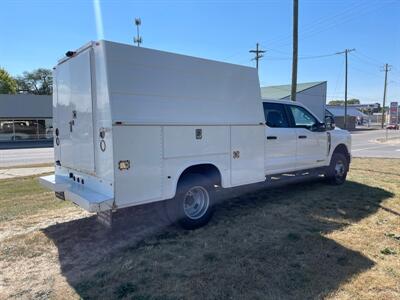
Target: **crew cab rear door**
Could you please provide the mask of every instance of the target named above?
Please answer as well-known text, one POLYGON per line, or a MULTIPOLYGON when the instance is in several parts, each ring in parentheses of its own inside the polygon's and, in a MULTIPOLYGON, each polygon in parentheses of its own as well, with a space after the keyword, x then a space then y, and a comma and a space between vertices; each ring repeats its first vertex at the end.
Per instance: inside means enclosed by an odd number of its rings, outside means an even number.
POLYGON ((269 102, 264 102, 263 104, 266 121, 265 134, 265 174, 271 174, 280 173, 288 171, 292 171, 296 169, 296 152, 297 146, 296 129, 291 127, 284 104, 269 102))

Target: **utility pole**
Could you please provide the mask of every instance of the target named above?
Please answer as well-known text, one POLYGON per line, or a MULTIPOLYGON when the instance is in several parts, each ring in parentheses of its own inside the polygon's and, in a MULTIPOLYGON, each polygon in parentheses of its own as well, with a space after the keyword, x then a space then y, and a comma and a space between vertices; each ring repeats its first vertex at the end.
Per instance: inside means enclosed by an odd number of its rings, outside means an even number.
POLYGON ((298 54, 298 0, 293 0, 293 46, 292 67, 292 74, 291 93, 291 97, 292 101, 296 101, 297 87, 297 76, 298 54))
POLYGON ((135 24, 137 28, 137 35, 138 36, 134 37, 134 43, 137 43, 137 46, 140 47, 140 45, 142 42, 142 38, 139 33, 139 28, 141 24, 141 19, 139 18, 135 18, 135 24))
POLYGON ((385 116, 385 104, 386 100, 387 82, 387 72, 391 70, 391 66, 386 63, 383 68, 384 73, 385 71, 384 89, 383 99, 382 114, 381 126, 382 130, 384 128, 385 116))
POLYGON ((345 49, 345 50, 341 52, 337 52, 336 54, 345 54, 345 103, 344 122, 344 129, 348 128, 347 127, 347 100, 348 82, 348 53, 349 53, 356 50, 354 49, 345 49))
POLYGON ((256 48, 257 49, 248 51, 251 53, 255 53, 255 57, 251 60, 255 60, 256 62, 256 68, 258 71, 259 65, 259 60, 263 57, 263 53, 267 52, 264 50, 259 49, 259 43, 256 43, 256 48))

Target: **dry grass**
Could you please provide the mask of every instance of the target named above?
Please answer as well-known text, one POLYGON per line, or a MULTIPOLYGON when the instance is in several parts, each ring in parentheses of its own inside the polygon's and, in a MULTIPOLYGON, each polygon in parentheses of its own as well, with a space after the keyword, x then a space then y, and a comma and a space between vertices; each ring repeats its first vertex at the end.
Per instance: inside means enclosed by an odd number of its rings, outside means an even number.
POLYGON ((231 192, 231 200, 218 205, 214 218, 208 226, 195 231, 184 231, 173 226, 166 226, 166 222, 156 214, 161 205, 151 205, 135 208, 117 216, 116 230, 106 231, 90 216, 66 203, 55 202, 51 194, 39 187, 32 178, 0 181, 0 298, 75 298, 180 299, 292 299, 315 298, 344 299, 400 299, 400 160, 378 159, 354 159, 347 184, 339 187, 330 186, 320 182, 300 183, 279 188, 248 191, 238 197, 241 191, 231 192))

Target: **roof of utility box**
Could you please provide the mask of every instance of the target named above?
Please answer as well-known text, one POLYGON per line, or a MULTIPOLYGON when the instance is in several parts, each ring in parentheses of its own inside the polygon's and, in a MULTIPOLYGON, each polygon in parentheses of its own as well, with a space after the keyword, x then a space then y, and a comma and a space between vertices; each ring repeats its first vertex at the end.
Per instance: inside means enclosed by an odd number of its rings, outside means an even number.
POLYGON ((107 41, 93 42, 97 87, 97 96, 102 103, 109 101, 113 122, 119 122, 137 124, 211 124, 258 124, 265 121, 260 103, 261 96, 257 71, 253 68, 160 51, 107 41), (107 92, 103 91, 107 87, 107 92))

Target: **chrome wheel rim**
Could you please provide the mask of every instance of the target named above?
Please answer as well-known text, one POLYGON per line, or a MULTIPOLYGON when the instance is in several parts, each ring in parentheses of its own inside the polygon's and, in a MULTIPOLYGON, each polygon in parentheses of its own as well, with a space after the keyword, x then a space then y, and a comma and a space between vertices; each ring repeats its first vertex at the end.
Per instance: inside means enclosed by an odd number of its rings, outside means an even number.
POLYGON ((343 162, 344 161, 338 160, 335 165, 335 176, 338 178, 342 178, 344 176, 345 172, 345 166, 343 162))
POLYGON ((187 192, 184 197, 183 204, 184 212, 187 217, 191 219, 198 219, 204 216, 208 209, 209 205, 209 193, 204 187, 200 186, 191 187, 187 192))

